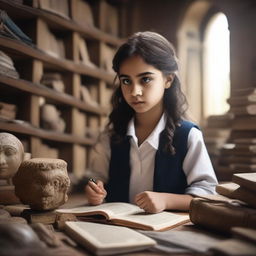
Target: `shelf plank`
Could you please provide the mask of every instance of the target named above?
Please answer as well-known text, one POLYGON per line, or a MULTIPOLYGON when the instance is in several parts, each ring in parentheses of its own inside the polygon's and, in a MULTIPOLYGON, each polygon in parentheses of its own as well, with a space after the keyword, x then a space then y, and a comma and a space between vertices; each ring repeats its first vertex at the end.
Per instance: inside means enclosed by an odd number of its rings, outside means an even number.
POLYGON ((0 121, 0 130, 4 131, 13 132, 26 135, 33 136, 43 139, 53 141, 64 143, 69 143, 73 144, 73 143, 91 146, 96 142, 92 139, 84 137, 81 137, 73 135, 44 130, 45 129, 36 128, 25 122, 23 123, 8 122, 1 120, 0 121))
POLYGON ((89 112, 92 114, 102 115, 106 115, 107 111, 104 109, 100 107, 96 107, 89 105, 84 102, 81 101, 70 95, 63 93, 59 93, 51 89, 39 84, 35 84, 25 80, 12 78, 2 75, 0 75, 0 86, 1 88, 1 84, 7 85, 9 86, 25 92, 32 93, 32 94, 40 96, 45 97, 54 101, 69 105, 77 108, 84 111, 89 112))
POLYGON ((97 67, 92 67, 88 65, 79 63, 74 63, 73 61, 65 59, 57 58, 50 55, 37 48, 31 47, 20 41, 0 36, 0 46, 18 55, 28 56, 32 58, 40 60, 52 66, 61 70, 63 69, 84 75, 95 77, 95 78, 104 80, 112 85, 114 77, 106 71, 97 67))
POLYGON ((115 46, 120 46, 123 42, 123 40, 116 37, 107 33, 103 32, 99 29, 95 27, 89 26, 85 26, 87 25, 82 26, 70 19, 66 19, 63 17, 45 10, 34 8, 21 4, 16 3, 9 0, 0 0, 0 8, 5 10, 10 14, 14 13, 18 13, 19 16, 23 18, 24 17, 28 18, 35 17, 39 17, 43 19, 58 28, 78 32, 83 35, 89 37, 111 44, 115 46))

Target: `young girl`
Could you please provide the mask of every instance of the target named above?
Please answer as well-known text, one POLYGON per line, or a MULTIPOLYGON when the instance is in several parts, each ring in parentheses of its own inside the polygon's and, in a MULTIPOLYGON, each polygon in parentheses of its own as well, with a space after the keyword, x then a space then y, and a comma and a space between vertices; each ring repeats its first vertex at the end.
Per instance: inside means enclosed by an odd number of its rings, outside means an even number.
POLYGON ((100 137, 92 153, 91 169, 96 182, 89 181, 85 188, 85 192, 90 204, 95 205, 101 204, 104 200, 135 203, 141 208, 150 213, 156 213, 165 210, 188 210, 192 195, 207 194, 214 194, 217 181, 203 139, 202 134, 196 125, 184 119, 186 98, 181 91, 180 84, 177 74, 178 68, 177 61, 173 47, 165 38, 155 32, 139 32, 130 37, 119 49, 113 59, 113 68, 117 75, 120 84, 116 89, 112 98, 113 109, 109 117, 109 122, 106 130, 100 137))

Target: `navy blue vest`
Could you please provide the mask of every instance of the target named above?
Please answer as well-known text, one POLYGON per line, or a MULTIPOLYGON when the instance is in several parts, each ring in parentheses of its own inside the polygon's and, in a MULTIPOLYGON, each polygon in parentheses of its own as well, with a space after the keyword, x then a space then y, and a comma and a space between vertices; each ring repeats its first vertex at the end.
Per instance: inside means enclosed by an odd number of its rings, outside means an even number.
MULTIPOLYGON (((173 140, 173 146, 175 147, 176 153, 172 155, 163 151, 163 141, 162 136, 160 136, 159 147, 156 153, 155 159, 154 178, 153 191, 158 192, 163 192, 180 194, 184 194, 187 185, 187 181, 182 167, 185 156, 187 152, 187 141, 189 132, 192 127, 199 128, 192 123, 187 121, 182 121, 181 126, 176 128, 173 140)), ((128 135, 123 142, 118 144, 111 143, 111 156, 109 168, 109 180, 106 186, 107 194, 106 200, 110 202, 129 202, 129 193, 130 171, 130 138, 128 135)))

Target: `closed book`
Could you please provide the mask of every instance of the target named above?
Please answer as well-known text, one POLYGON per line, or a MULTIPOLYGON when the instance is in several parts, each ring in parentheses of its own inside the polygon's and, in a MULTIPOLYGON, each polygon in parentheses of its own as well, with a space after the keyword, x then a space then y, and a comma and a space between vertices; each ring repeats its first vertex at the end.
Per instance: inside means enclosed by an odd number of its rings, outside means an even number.
POLYGON ((73 239, 82 246, 89 250, 91 252, 96 255, 109 255, 118 254, 137 251, 146 249, 154 246, 157 243, 152 239, 134 230, 124 227, 102 224, 96 223, 76 221, 67 221, 64 228, 65 232, 73 239))
POLYGON ((239 106, 231 106, 230 111, 236 115, 255 115, 256 113, 256 104, 249 104, 251 105, 239 106))
POLYGON ((232 181, 238 184, 242 187, 246 188, 252 191, 256 192, 256 172, 250 172, 248 173, 237 173, 233 174, 232 179, 232 181))
POLYGON ((190 208, 190 219, 194 224, 202 226, 206 228, 224 233, 231 233, 231 228, 237 226, 241 227, 245 227, 256 228, 256 209, 251 208, 239 205, 240 204, 232 204, 224 202, 216 202, 200 198, 195 198, 191 201, 190 208))
POLYGON ((232 122, 232 130, 239 130, 237 131, 243 130, 247 130, 245 131, 251 130, 255 130, 256 128, 256 116, 251 115, 245 116, 237 116, 232 122))
POLYGON ((228 99, 227 98, 227 102, 232 106, 236 106, 245 105, 249 103, 253 103, 256 102, 256 93, 251 94, 242 96, 240 96, 232 97, 228 99))
POLYGON ((255 192, 253 192, 235 183, 229 182, 231 183, 220 184, 216 186, 216 191, 220 194, 227 197, 240 200, 246 203, 250 206, 254 208, 256 208, 255 192))

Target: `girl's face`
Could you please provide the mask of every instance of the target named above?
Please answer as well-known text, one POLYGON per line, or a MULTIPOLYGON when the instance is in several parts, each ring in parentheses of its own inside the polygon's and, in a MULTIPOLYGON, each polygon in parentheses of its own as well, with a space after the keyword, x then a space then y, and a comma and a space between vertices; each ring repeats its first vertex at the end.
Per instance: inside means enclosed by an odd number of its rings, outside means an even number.
POLYGON ((163 108, 163 98, 164 92, 166 88, 170 87, 171 83, 173 77, 171 75, 168 80, 168 78, 164 76, 162 72, 151 65, 147 64, 140 56, 132 56, 123 62, 120 67, 119 73, 119 77, 122 91, 124 98, 129 105, 133 108, 136 113, 145 113, 153 109, 160 108, 161 112, 163 108))

